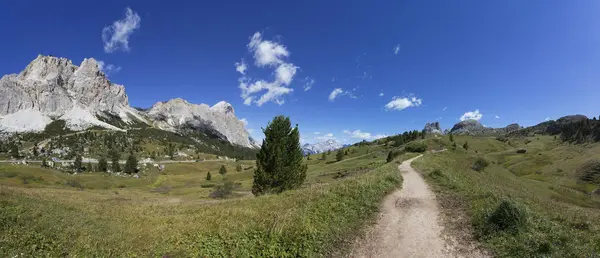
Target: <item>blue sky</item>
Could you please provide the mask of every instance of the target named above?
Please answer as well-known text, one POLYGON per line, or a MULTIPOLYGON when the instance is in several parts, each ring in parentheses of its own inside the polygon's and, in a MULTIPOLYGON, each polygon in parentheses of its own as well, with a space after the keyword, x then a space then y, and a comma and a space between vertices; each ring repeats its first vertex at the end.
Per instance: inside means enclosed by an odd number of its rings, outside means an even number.
POLYGON ((0 14, 0 30, 3 36, 0 42, 0 75, 19 72, 40 53, 70 58, 78 65, 86 56, 104 61, 104 68, 113 82, 125 85, 131 105, 148 108, 155 102, 181 97, 193 103, 214 104, 222 100, 232 103, 239 118, 245 118, 254 138, 261 138, 260 129, 274 116, 280 114, 290 116, 293 123, 298 123, 305 141, 310 143, 331 136, 346 143, 421 128, 428 121, 440 121, 443 128, 449 128, 464 116, 479 118, 484 125, 497 127, 516 122, 526 126, 569 114, 600 115, 600 1, 585 0, 579 1, 300 1, 245 1, 195 2, 105 1, 91 5, 82 1, 24 1, 3 2, 0 14), (246 67, 243 74, 235 69, 243 60, 246 67), (303 89, 313 81, 310 90, 303 89), (339 93, 330 100, 333 91, 339 93))

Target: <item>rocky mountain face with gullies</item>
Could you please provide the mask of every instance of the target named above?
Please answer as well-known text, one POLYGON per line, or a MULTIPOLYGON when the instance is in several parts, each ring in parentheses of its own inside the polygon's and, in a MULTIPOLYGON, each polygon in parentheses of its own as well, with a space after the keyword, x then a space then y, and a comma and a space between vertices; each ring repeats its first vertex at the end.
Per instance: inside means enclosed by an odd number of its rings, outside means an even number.
POLYGON ((332 139, 331 139, 324 141, 311 144, 305 144, 301 147, 305 155, 308 155, 320 153, 336 150, 344 147, 344 145, 332 139))
POLYGON ((426 134, 443 134, 445 133, 441 130, 439 122, 433 122, 431 123, 426 123, 426 124, 423 130, 426 134))
POLYGON ((246 147, 256 147, 257 145, 250 137, 244 126, 244 123, 236 117, 232 105, 224 101, 219 102, 211 107, 205 104, 192 104, 180 98, 176 98, 165 102, 159 102, 153 105, 146 113, 149 119, 155 127, 165 130, 185 133, 184 132, 190 130, 200 130, 208 133, 232 143, 246 147))
POLYGON ((39 55, 21 73, 5 75, 0 80, 0 132, 10 133, 15 132, 43 132, 47 125, 57 120, 64 120, 68 128, 75 130, 84 130, 91 127, 101 127, 112 130, 126 130, 128 125, 138 123, 146 124, 165 130, 174 131, 199 129, 212 133, 220 138, 244 147, 256 147, 244 127, 243 123, 235 116, 233 108, 229 103, 222 101, 211 107, 203 104, 195 105, 181 99, 175 99, 165 102, 156 103, 152 108, 146 111, 140 111, 131 107, 123 85, 112 83, 100 69, 97 61, 92 58, 86 59, 78 66, 74 65, 70 59, 39 55))
POLYGON ((483 126, 479 121, 475 120, 464 120, 454 125, 450 132, 451 134, 460 135, 486 136, 493 136, 506 134, 518 130, 522 127, 517 124, 511 124, 505 127, 501 128, 492 128, 483 126))

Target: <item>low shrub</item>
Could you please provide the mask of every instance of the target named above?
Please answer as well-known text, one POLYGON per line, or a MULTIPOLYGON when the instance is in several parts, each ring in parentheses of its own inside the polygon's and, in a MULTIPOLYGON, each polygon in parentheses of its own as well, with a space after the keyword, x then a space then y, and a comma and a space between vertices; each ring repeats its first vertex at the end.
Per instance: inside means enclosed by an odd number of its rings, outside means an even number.
POLYGON ((405 151, 401 150, 390 150, 387 157, 386 162, 388 163, 392 161, 397 157, 405 153, 405 151))
POLYGON ((527 151, 528 150, 524 149, 520 148, 522 149, 518 149, 516 152, 520 154, 526 153, 527 151))
POLYGON ((405 148, 406 151, 409 152, 414 152, 421 153, 426 151, 427 149, 427 147, 425 143, 421 142, 412 142, 408 144, 407 144, 405 148))
POLYGON ((475 162, 472 167, 472 169, 476 171, 480 171, 484 169, 489 165, 489 162, 483 158, 478 158, 475 162))
POLYGON ((201 188, 212 188, 216 185, 215 184, 209 183, 204 183, 206 184, 201 184, 201 188))
POLYGON ((66 187, 67 186, 74 187, 74 188, 78 188, 79 190, 83 190, 84 188, 83 184, 82 183, 78 181, 73 179, 70 179, 65 182, 66 187))
POLYGON ((213 191, 209 196, 213 198, 221 199, 229 197, 233 194, 233 190, 239 187, 240 185, 235 183, 234 181, 229 180, 225 180, 223 184, 223 185, 216 186, 213 191))
POLYGON ((524 209, 518 206, 513 201, 507 200, 503 200, 497 207, 489 216, 487 222, 489 231, 486 233, 490 233, 502 231, 506 231, 517 232, 521 228, 525 226, 526 221, 527 217, 526 213, 524 209))

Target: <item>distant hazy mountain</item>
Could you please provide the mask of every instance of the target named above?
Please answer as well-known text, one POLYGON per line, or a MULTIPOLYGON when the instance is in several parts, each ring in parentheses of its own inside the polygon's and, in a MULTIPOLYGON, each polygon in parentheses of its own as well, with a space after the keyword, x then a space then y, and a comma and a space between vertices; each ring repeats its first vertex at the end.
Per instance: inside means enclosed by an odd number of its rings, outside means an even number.
POLYGON ((326 140, 328 141, 313 143, 315 144, 305 144, 301 147, 305 155, 314 154, 325 152, 331 150, 336 150, 344 147, 344 145, 334 140, 326 140))

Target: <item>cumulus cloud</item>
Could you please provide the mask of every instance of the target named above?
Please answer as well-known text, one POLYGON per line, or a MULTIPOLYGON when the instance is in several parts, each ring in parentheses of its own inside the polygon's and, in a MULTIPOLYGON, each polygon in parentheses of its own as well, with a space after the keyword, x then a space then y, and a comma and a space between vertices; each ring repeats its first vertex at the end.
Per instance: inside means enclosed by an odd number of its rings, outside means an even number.
POLYGON ((107 53, 111 53, 118 50, 126 51, 130 51, 129 42, 129 37, 134 31, 140 27, 141 19, 137 13, 133 12, 130 8, 126 8, 125 18, 121 20, 117 20, 111 25, 104 27, 102 31, 102 38, 104 45, 104 51, 107 53))
POLYGON ((372 134, 367 132, 363 132, 360 130, 356 130, 352 131, 348 130, 344 130, 343 133, 348 135, 352 138, 354 138, 366 140, 372 140, 387 137, 387 135, 383 134, 372 135, 372 134))
POLYGON ((384 95, 383 91, 382 93, 381 91, 379 94, 380 97, 383 97, 384 95))
POLYGON ((444 111, 448 110, 447 109, 447 107, 445 107, 441 110, 444 111))
POLYGON ((460 117, 460 121, 471 120, 479 120, 482 118, 483 114, 482 115, 478 109, 474 110, 476 111, 470 111, 465 113, 460 117))
POLYGON ((111 64, 107 64, 103 61, 99 60, 97 61, 98 67, 99 69, 107 75, 113 74, 118 72, 122 69, 120 68, 122 67, 111 64))
POLYGON ((307 91, 311 89, 315 82, 314 79, 307 77, 305 79, 304 91, 307 91))
POLYGON ((501 118, 497 115, 495 115, 496 120, 497 119, 499 119, 501 118))
POLYGON ((545 121, 549 121, 550 119, 550 117, 546 117, 545 120, 545 121))
POLYGON ((388 110, 402 110, 411 107, 416 107, 421 105, 423 100, 416 97, 407 97, 401 98, 397 96, 395 96, 389 103, 384 106, 388 110))
POLYGON ((243 59, 239 62, 237 62, 235 63, 236 71, 243 75, 245 75, 245 73, 248 67, 247 66, 243 59))
MULTIPOLYGON (((286 47, 279 43, 263 39, 261 33, 257 32, 251 37, 247 47, 249 52, 253 54, 254 60, 254 64, 258 67, 269 67, 274 68, 274 81, 260 80, 252 80, 243 75, 239 80, 239 87, 241 90, 241 96, 244 100, 244 105, 250 105, 255 104, 260 107, 265 103, 270 102, 274 102, 280 105, 285 104, 284 96, 293 92, 293 89, 288 87, 293 80, 299 68, 292 63, 287 62, 286 59, 290 54, 286 47)), ((240 67, 236 62, 236 70, 244 75, 247 68, 243 69, 244 73, 240 67)))
POLYGON ((327 133, 327 134, 316 137, 314 138, 317 140, 321 141, 333 139, 336 139, 334 135, 331 133, 327 133))
POLYGON ((337 96, 344 93, 344 92, 341 88, 337 88, 335 89, 330 93, 329 97, 329 101, 334 101, 337 96))
POLYGON ((397 44, 393 49, 394 54, 397 55, 398 55, 398 54, 400 50, 400 44, 397 44))

